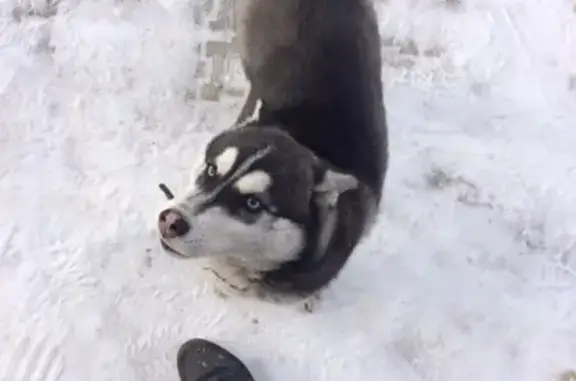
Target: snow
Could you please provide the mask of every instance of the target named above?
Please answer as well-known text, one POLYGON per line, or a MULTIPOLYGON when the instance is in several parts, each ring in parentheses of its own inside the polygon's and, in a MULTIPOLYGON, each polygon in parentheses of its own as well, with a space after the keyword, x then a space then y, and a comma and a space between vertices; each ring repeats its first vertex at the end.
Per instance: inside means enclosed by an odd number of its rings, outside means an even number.
MULTIPOLYGON (((180 0, 73 1, 3 0, 0 5, 0 381, 176 381, 175 355, 181 342, 198 335, 218 341, 244 359, 258 381, 421 380, 527 381, 570 380, 566 373, 576 367, 576 116, 573 110, 576 93, 576 25, 574 7, 568 0, 392 0, 378 3, 386 64, 383 69, 389 114, 391 158, 384 210, 374 234, 363 244, 312 315, 259 301, 216 298, 197 264, 168 256, 159 248, 154 218, 164 201, 157 184, 164 181, 176 191, 184 189, 191 165, 205 141, 233 121, 243 99, 230 97, 218 103, 191 100, 198 91, 196 69, 201 60, 195 46, 210 34, 194 26, 191 2, 180 0)), ((241 73, 235 79, 246 87, 241 73)))

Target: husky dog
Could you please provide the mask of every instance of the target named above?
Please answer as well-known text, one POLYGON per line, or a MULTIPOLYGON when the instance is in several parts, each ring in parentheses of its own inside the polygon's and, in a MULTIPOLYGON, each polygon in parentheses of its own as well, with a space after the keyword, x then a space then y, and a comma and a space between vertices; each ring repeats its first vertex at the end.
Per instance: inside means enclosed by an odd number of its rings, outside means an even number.
POLYGON ((308 300, 335 279, 362 238, 370 232, 381 201, 388 160, 387 125, 382 89, 380 39, 376 16, 370 0, 237 0, 238 16, 237 36, 245 73, 250 83, 250 91, 235 126, 215 136, 205 148, 202 167, 194 177, 193 186, 180 198, 173 199, 159 215, 158 226, 164 248, 184 258, 208 258, 214 275, 228 285, 228 289, 242 294, 308 300), (251 120, 258 100, 260 108, 251 120))

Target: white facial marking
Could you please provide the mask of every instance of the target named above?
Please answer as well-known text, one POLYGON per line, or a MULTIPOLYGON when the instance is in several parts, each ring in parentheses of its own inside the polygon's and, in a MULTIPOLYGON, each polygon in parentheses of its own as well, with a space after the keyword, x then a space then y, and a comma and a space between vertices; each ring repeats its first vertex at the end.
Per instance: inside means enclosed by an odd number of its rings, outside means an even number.
POLYGON ((272 183, 272 179, 269 174, 263 171, 259 170, 248 173, 241 177, 235 182, 234 186, 240 193, 245 194, 258 193, 262 193, 268 190, 272 183))
POLYGON ((242 221, 230 216, 228 212, 220 207, 212 207, 190 218, 192 228, 185 236, 164 240, 168 245, 183 256, 192 258, 221 257, 236 258, 245 264, 246 268, 268 270, 275 268, 277 264, 295 259, 305 243, 305 233, 303 228, 288 219, 273 217, 264 213, 254 224, 247 224, 242 221))
POLYGON ((238 156, 239 152, 238 148, 234 147, 228 147, 219 155, 215 158, 215 163, 217 167, 217 171, 218 175, 223 176, 227 174, 231 170, 235 163, 238 156))

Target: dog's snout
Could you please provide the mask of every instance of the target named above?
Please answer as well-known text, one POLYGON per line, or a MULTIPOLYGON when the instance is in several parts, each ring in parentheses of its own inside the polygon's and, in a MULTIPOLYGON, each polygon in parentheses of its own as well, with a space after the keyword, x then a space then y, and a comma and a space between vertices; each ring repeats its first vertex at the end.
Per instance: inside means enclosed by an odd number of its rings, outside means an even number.
POLYGON ((181 213, 174 209, 166 209, 160 213, 158 222, 159 226, 160 234, 165 238, 171 238, 180 237, 184 235, 190 231, 190 224, 186 221, 184 217, 181 213))

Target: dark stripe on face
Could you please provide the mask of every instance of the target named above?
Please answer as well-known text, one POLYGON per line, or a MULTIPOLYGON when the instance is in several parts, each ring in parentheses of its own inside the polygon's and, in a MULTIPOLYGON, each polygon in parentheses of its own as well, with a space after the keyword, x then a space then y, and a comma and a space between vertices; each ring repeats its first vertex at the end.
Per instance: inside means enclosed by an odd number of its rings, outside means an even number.
MULTIPOLYGON (((234 190, 232 186, 235 182, 248 172, 253 165, 271 152, 271 147, 266 147, 256 152, 242 161, 238 161, 234 164, 235 169, 229 171, 229 175, 224 178, 218 178, 215 172, 210 172, 208 165, 197 180, 197 185, 202 191, 192 195, 183 203, 182 207, 186 209, 187 214, 193 215, 198 214, 215 205, 226 206, 224 195, 230 195, 235 192, 239 196, 231 198, 235 200, 247 200, 246 196, 241 194, 238 190, 234 190), (194 211, 185 207, 188 205, 193 206, 194 211)), ((235 202, 239 205, 239 201, 235 202)))

